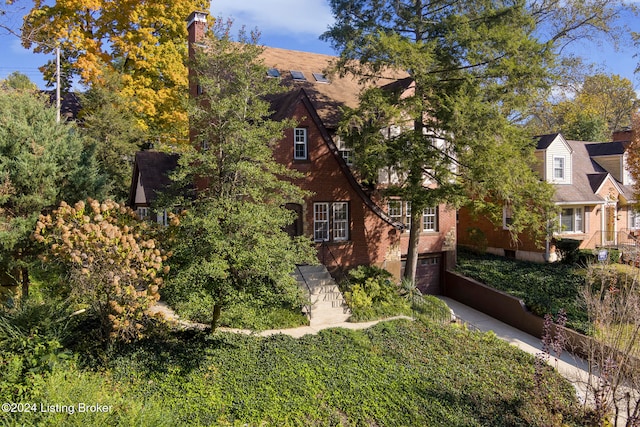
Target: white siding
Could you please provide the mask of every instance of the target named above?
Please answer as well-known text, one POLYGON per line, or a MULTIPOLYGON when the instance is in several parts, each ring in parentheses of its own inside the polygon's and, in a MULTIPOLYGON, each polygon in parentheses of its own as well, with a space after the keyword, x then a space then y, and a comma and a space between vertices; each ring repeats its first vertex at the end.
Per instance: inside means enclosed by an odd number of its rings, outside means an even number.
POLYGON ((571 150, 561 137, 557 137, 549 146, 546 150, 545 174, 547 182, 558 184, 572 184, 572 171, 571 150), (557 157, 564 158, 564 179, 554 179, 554 158, 557 157))
POLYGON ((135 197, 135 205, 146 205, 147 203, 145 196, 144 188, 141 182, 140 176, 139 174, 138 178, 135 197))
POLYGON ((622 160, 624 167, 622 183, 624 185, 634 185, 635 181, 629 171, 627 167, 626 167, 628 159, 628 152, 625 152, 622 160))

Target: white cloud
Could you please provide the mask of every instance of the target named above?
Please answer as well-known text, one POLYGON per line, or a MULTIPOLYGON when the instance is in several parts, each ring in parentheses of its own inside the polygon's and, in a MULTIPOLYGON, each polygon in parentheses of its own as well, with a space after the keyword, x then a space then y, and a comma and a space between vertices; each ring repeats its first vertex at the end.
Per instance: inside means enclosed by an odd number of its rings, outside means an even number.
POLYGON ((307 35, 318 36, 327 30, 328 26, 333 23, 333 17, 329 6, 326 0, 252 0, 248 1, 238 0, 215 0, 212 5, 210 13, 215 17, 220 16, 224 18, 230 17, 234 19, 234 26, 239 27, 243 25, 249 30, 257 27, 260 32, 274 34, 307 35))

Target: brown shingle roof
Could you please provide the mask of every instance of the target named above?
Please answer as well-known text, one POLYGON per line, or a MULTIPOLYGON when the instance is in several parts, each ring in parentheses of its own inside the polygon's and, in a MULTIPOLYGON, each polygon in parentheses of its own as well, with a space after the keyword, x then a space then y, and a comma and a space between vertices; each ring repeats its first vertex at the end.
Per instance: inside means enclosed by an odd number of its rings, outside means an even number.
MULTIPOLYGON (((275 68, 280 72, 282 84, 297 93, 302 87, 308 96, 326 128, 333 129, 337 127, 340 117, 340 107, 347 106, 353 108, 357 107, 360 93, 363 87, 356 78, 349 76, 341 77, 327 73, 336 57, 327 55, 269 47, 265 47, 261 57, 267 67, 275 68), (294 80, 291 74, 292 70, 302 72, 306 78, 305 82, 294 80), (329 79, 329 83, 317 82, 312 73, 323 73, 329 79)), ((378 79, 375 84, 382 86, 395 82, 399 79, 406 78, 409 74, 401 72, 391 73, 378 79)), ((281 96, 272 107, 275 111, 274 117, 283 114, 277 109, 288 107, 285 96, 281 96)))

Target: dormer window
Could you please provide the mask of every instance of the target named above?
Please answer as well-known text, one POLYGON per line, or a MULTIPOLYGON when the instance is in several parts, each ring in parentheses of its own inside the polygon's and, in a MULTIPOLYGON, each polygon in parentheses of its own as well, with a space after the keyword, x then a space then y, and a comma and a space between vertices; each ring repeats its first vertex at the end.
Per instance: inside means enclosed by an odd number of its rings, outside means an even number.
POLYGON ((563 157, 558 157, 554 156, 553 159, 553 176, 554 180, 565 180, 565 158, 563 157))

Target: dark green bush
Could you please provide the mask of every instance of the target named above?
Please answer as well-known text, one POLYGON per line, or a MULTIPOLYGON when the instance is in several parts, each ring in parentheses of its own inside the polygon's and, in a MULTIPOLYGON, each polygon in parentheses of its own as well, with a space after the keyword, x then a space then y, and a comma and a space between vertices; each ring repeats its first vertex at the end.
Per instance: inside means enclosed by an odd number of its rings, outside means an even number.
POLYGON ((574 239, 563 238, 555 241, 556 252, 558 252, 560 257, 561 262, 568 264, 575 264, 578 260, 578 249, 582 241, 574 239))
POLYGON ((363 321, 376 319, 401 314, 411 314, 410 302, 400 296, 400 288, 391 280, 392 276, 388 271, 375 266, 366 266, 362 265, 348 272, 347 278, 340 283, 341 290, 352 313, 351 320, 358 321, 363 321))

